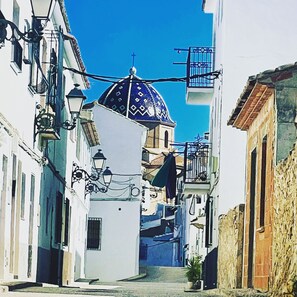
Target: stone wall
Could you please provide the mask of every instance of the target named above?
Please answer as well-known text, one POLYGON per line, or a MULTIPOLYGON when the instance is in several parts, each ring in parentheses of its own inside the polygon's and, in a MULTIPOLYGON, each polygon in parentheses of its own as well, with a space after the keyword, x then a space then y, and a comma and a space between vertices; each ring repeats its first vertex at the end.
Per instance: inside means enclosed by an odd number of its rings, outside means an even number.
POLYGON ((244 211, 245 207, 243 203, 234 208, 230 210, 227 214, 220 217, 219 224, 219 234, 218 257, 218 287, 222 289, 238 288, 242 288, 242 272, 243 250, 244 221, 244 211))
POLYGON ((297 280, 297 198, 297 144, 291 152, 287 159, 281 162, 276 166, 275 175, 275 188, 274 211, 273 236, 273 256, 272 260, 273 266, 272 277, 270 286, 270 290, 273 292, 273 296, 294 296, 292 293, 292 283, 297 280))

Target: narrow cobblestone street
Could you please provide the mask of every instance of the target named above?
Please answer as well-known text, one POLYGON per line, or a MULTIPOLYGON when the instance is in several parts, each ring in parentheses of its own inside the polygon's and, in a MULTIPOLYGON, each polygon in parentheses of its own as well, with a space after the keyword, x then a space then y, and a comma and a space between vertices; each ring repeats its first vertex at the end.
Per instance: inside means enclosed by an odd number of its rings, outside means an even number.
POLYGON ((17 288, 15 287, 13 291, 1 294, 1 297, 55 297, 64 295, 77 297, 84 296, 91 296, 130 297, 150 297, 154 296, 159 297, 184 297, 189 296, 198 297, 211 296, 215 297, 226 296, 234 296, 264 297, 269 295, 263 294, 250 290, 217 290, 219 289, 200 291, 187 291, 187 281, 185 277, 183 268, 153 267, 147 267, 145 277, 128 281, 121 281, 109 283, 103 283, 99 281, 90 283, 86 282, 79 282, 67 287, 61 287, 49 285, 37 286, 30 286, 23 288, 17 288))
POLYGON ((105 285, 90 285, 84 288, 58 287, 31 287, 24 289, 20 289, 10 292, 1 294, 1 297, 55 297, 64 295, 77 297, 84 296, 90 296, 131 297, 150 297, 154 296, 161 297, 180 297, 193 296, 198 297, 211 296, 215 297, 226 296, 247 296, 252 297, 269 296, 267 295, 258 293, 248 290, 227 290, 223 291, 219 290, 212 290, 197 292, 185 292, 184 290, 187 284, 175 283, 164 283, 142 282, 121 282, 105 285))

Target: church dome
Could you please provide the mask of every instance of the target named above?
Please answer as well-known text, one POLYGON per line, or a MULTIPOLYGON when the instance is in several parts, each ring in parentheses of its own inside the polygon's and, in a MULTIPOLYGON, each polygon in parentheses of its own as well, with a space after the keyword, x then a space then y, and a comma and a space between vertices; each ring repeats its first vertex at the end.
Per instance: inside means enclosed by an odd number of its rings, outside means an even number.
POLYGON ((130 70, 130 75, 115 83, 108 88, 101 96, 98 100, 98 103, 129 118, 138 122, 156 122, 171 126, 175 126, 175 124, 170 117, 168 110, 163 98, 151 84, 145 82, 140 78, 136 76, 136 70, 134 66, 130 70))

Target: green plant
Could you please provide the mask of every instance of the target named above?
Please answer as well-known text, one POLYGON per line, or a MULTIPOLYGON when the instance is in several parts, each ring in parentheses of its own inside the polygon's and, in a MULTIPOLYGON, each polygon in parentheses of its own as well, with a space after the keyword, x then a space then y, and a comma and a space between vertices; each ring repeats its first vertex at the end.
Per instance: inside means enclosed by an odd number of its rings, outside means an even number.
POLYGON ((188 262, 187 266, 185 267, 186 269, 186 276, 189 282, 192 282, 194 285, 198 280, 202 279, 201 278, 202 269, 201 256, 193 256, 188 262))

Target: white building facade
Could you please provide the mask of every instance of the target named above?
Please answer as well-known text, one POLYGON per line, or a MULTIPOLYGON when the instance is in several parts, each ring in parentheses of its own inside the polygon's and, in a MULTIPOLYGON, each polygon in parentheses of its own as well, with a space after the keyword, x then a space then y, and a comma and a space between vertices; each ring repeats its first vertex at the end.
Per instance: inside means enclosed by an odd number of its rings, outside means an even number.
POLYGON ((141 165, 142 149, 146 141, 147 128, 130 119, 99 104, 95 103, 92 109, 94 114, 94 121, 100 133, 100 148, 106 158, 106 166, 110 167, 113 174, 111 183, 106 193, 91 193, 90 211, 88 217, 88 238, 86 258, 86 277, 100 280, 101 281, 112 281, 124 279, 135 276, 139 274, 140 214, 141 214, 142 186, 142 178, 141 165))
POLYGON ((211 142, 214 156, 219 156, 219 174, 218 193, 219 197, 218 214, 226 213, 230 209, 244 201, 245 167, 244 169, 246 136, 231 127, 227 126, 227 122, 248 77, 266 69, 272 69, 285 64, 290 64, 296 60, 296 50, 297 42, 295 38, 296 34, 296 21, 294 17, 294 11, 297 7, 297 3, 292 0, 283 2, 275 1, 236 1, 223 0, 217 1, 205 0, 203 5, 204 13, 213 13, 213 45, 215 49, 215 59, 214 70, 222 70, 220 78, 215 81, 214 92, 210 105, 211 114, 210 121, 211 142), (267 17, 263 18, 264 13, 267 17))
MULTIPOLYGON (((218 216, 227 213, 231 209, 245 201, 245 178, 246 136, 238 131, 227 126, 227 122, 249 76, 267 69, 275 68, 279 65, 289 64, 296 60, 296 21, 294 14, 297 4, 294 0, 284 2, 274 1, 260 1, 202 0, 202 8, 204 12, 212 14, 213 20, 213 47, 206 47, 189 49, 188 64, 188 70, 194 65, 189 62, 204 62, 199 66, 206 67, 202 72, 192 67, 190 74, 200 74, 215 71, 215 75, 208 78, 213 79, 213 83, 191 85, 191 79, 187 87, 187 103, 192 104, 209 105, 210 109, 209 138, 210 147, 209 164, 209 188, 205 191, 209 197, 206 207, 206 241, 208 241, 208 253, 213 252, 212 259, 205 264, 215 270, 216 256, 215 250, 218 245, 218 216), (211 53, 206 60, 197 60, 197 53, 211 53), (207 69, 207 64, 213 64, 207 69)), ((216 286, 216 277, 209 279, 209 286, 216 286)))
MULTIPOLYGON (((63 66, 70 67, 83 71, 84 67, 76 40, 67 33, 70 31, 63 1, 53 1, 50 13, 50 19, 46 22, 42 21, 44 26, 42 38, 39 43, 29 43, 21 39, 13 44, 7 40, 2 43, 0 51, 1 87, 3 95, 0 100, 0 139, 0 166, 1 170, 0 199, 0 280, 20 280, 39 281, 60 284, 67 284, 84 275, 84 263, 86 234, 86 218, 89 206, 82 189, 74 191, 71 184, 73 162, 89 167, 91 163, 91 147, 98 144, 98 134, 91 120, 82 115, 75 128, 70 131, 61 127, 65 123, 71 125, 72 121, 66 98, 75 83, 79 84, 81 89, 88 87, 88 81, 82 76, 63 71, 63 66), (48 126, 52 119, 54 124, 48 126)), ((10 20, 23 31, 33 27, 31 1, 14 1, 2 0, 0 4, 0 19, 10 20)), ((11 32, 7 27, 8 38, 11 32)))

